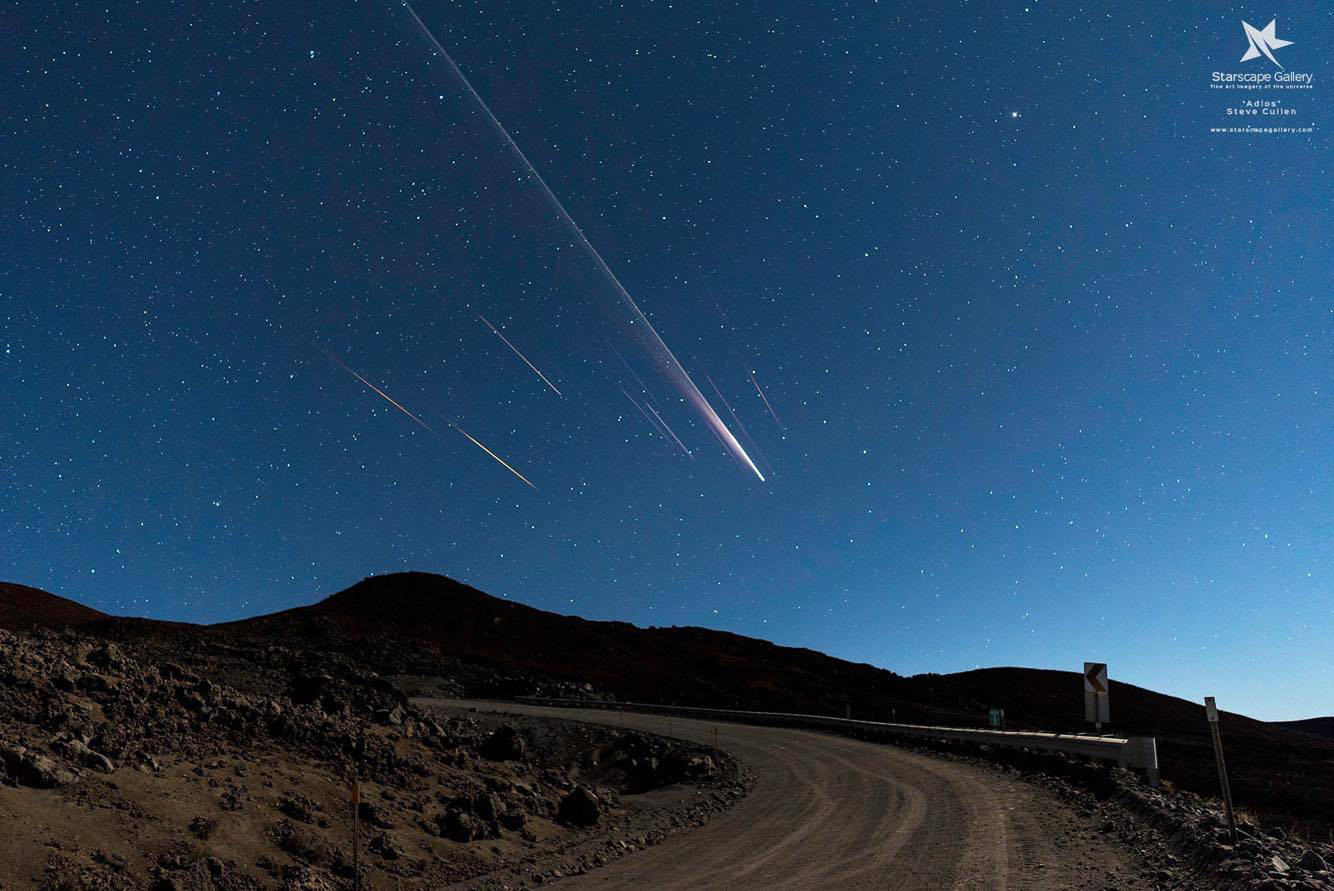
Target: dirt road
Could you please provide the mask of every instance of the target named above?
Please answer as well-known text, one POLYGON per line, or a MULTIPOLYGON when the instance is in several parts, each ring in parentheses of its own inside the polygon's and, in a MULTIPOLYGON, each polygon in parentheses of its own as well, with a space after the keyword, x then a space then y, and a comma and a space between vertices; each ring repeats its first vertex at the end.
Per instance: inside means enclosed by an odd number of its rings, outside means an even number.
POLYGON ((734 807, 703 826, 582 876, 561 881, 561 887, 672 889, 728 888, 797 889, 1014 889, 1033 888, 1124 889, 1147 887, 1135 855, 1119 847, 1089 819, 1024 780, 980 767, 934 758, 891 747, 808 731, 699 721, 659 716, 478 702, 465 704, 479 708, 620 725, 709 744, 718 729, 719 745, 745 761, 758 775, 753 792, 734 807))

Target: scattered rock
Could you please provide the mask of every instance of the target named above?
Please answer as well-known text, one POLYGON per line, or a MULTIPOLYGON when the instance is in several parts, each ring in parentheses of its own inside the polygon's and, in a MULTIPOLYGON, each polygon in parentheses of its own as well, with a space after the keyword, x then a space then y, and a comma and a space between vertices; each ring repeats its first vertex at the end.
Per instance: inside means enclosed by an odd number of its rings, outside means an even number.
POLYGON ((233 812, 243 810, 249 798, 248 791, 244 785, 229 785, 220 796, 220 805, 224 811, 233 812))
POLYGON ((369 844, 369 849, 383 858, 389 860, 396 860, 403 856, 403 852, 393 844, 393 841, 387 833, 380 833, 372 838, 369 844))
POLYGON ((358 806, 358 815, 361 822, 365 825, 381 829, 394 829, 394 823, 385 808, 373 802, 363 800, 358 806))
POLYGON ((310 824, 315 821, 315 815, 321 808, 309 799, 299 795, 290 794, 282 797, 278 802, 277 809, 286 816, 303 823, 310 824))
POLYGON ((212 818, 201 816, 197 816, 191 820, 188 828, 191 833, 201 840, 205 840, 209 839, 217 828, 218 822, 216 818, 212 818))

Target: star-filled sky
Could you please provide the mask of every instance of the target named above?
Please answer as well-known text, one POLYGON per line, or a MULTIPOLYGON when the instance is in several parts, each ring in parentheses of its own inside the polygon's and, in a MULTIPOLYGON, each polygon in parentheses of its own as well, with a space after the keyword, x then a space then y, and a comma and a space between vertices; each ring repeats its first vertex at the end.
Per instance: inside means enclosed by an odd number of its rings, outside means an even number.
POLYGON ((0 12, 0 576, 75 597, 108 611, 207 623, 304 604, 376 572, 432 570, 543 608, 598 618, 728 629, 911 673, 1013 664, 1078 670, 1085 659, 1109 662, 1112 677, 1271 719, 1334 713, 1334 460, 1331 202, 1332 14, 1303 3, 1072 8, 1054 3, 889 4, 419 3, 418 12, 608 265, 605 273, 403 6, 383 3, 19 4, 0 12), (1312 74, 1309 89, 1240 93, 1210 89, 1211 72, 1312 74), (1295 114, 1252 119, 1298 133, 1216 132, 1246 100, 1278 101, 1295 114), (1285 46, 1248 62, 1243 19, 1261 29, 1273 17, 1285 46))

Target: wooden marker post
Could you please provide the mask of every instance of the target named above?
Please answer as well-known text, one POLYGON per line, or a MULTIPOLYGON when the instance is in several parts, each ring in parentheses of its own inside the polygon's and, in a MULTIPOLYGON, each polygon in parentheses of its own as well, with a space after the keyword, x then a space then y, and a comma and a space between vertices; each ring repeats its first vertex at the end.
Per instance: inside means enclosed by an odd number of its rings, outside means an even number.
POLYGON ((1237 832, 1229 782, 1227 774, 1218 723, 1219 719, 1214 696, 1204 698, 1207 719, 1210 727, 1222 795, 1224 800, 1226 816, 1230 838, 1234 845, 1237 841, 1237 832))
POLYGON ((359 824, 360 792, 359 781, 353 779, 352 786, 353 830, 353 867, 354 871, 353 884, 354 891, 360 891, 359 846, 359 824))

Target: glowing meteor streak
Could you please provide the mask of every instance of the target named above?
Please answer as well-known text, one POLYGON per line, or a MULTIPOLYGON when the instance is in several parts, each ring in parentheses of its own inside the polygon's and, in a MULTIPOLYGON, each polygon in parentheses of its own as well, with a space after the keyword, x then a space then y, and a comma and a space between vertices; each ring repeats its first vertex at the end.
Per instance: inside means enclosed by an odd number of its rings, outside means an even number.
POLYGON ((641 404, 622 387, 622 391, 655 431, 659 433, 665 440, 671 437, 671 433, 649 414, 641 404))
POLYGON ((623 387, 622 391, 640 413, 650 424, 657 431, 662 432, 655 421, 649 415, 635 398, 628 393, 623 387))
POLYGON ((475 445, 482 450, 508 470, 519 479, 530 487, 536 490, 536 486, 532 483, 511 465, 478 440, 465 431, 455 423, 450 422, 451 426, 475 445))
POLYGON ((733 408, 722 393, 716 384, 706 372, 705 377, 708 381, 722 403, 727 409, 740 430, 751 442, 754 447, 754 440, 736 414, 733 408))
POLYGON ((494 326, 478 312, 477 317, 497 336, 557 395, 563 398, 561 391, 554 386, 549 379, 494 326))
POLYGON ((439 434, 417 416, 391 397, 384 391, 348 366, 333 354, 329 354, 329 358, 351 374, 373 391, 382 397, 392 405, 425 429, 438 436, 439 434))
POLYGON ((693 460, 694 456, 681 440, 671 429, 666 422, 651 404, 647 403, 644 404, 647 409, 657 420, 661 427, 680 448, 685 454, 693 460))
POLYGON ((749 373, 754 386, 769 412, 782 432, 785 434, 785 429, 782 424, 757 381, 753 372, 749 373))
POLYGON ((734 409, 709 375, 705 373, 706 378, 722 403, 726 408, 741 432, 745 436, 766 470, 772 475, 772 469, 767 459, 755 439, 740 420, 734 409))
POLYGON ((665 370, 681 392, 695 407, 733 455, 744 462, 763 483, 764 476, 712 407, 634 300, 525 154, 474 88, 443 46, 429 30, 407 0, 402 0, 403 6, 424 36, 448 66, 451 72, 539 187, 549 203, 621 299, 641 324, 659 351, 658 359, 665 365, 665 370))

